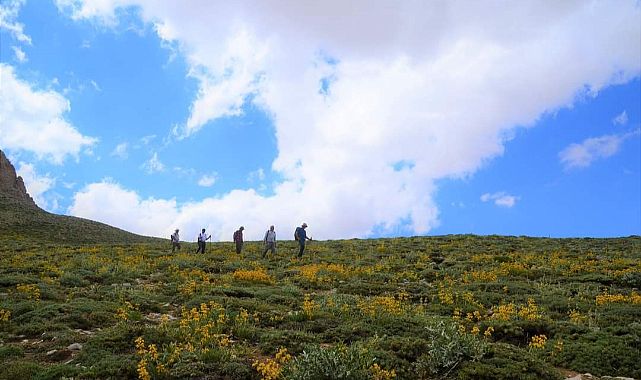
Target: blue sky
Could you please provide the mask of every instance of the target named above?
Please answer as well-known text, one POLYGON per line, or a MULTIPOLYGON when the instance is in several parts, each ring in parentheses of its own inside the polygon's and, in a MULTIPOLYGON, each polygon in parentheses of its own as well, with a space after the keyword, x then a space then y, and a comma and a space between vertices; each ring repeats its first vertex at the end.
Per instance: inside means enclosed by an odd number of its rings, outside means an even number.
POLYGON ((0 148, 10 157, 37 203, 48 211, 90 218, 146 235, 166 236, 178 227, 189 240, 204 226, 219 240, 228 240, 239 225, 245 225, 248 238, 260 238, 270 223, 288 239, 295 226, 307 221, 311 235, 319 239, 468 233, 544 236, 624 236, 641 233, 641 27, 638 1, 600 2, 540 7, 536 2, 482 7, 463 2, 445 5, 403 3, 393 10, 381 2, 367 2, 366 12, 329 1, 323 4, 295 3, 206 2, 178 8, 175 2, 62 0, 54 1, 6 1, 0 7, 0 148))

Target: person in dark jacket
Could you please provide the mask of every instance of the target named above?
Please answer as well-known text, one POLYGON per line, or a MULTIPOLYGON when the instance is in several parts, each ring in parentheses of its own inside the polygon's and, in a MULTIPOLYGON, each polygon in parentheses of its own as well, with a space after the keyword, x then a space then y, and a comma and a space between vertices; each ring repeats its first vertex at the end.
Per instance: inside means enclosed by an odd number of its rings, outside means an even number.
POLYGON ((241 226, 238 230, 234 232, 233 237, 234 242, 236 247, 236 253, 239 254, 242 252, 243 244, 243 232, 244 228, 245 227, 241 226))
POLYGON ((307 236, 306 231, 307 225, 308 224, 304 223, 300 226, 302 227, 297 227, 295 231, 295 239, 298 241, 299 245, 299 250, 298 257, 301 258, 304 252, 306 243, 306 240, 312 240, 312 238, 307 236))

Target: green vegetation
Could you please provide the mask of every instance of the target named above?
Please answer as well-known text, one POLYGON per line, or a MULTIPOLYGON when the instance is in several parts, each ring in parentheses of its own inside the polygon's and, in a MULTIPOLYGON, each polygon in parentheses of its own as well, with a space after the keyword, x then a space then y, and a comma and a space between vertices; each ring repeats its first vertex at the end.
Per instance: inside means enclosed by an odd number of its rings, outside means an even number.
MULTIPOLYGON (((158 242, 161 240, 138 235, 101 223, 81 218, 54 214, 45 211, 32 204, 26 202, 4 194, 5 189, 0 188, 0 232, 5 240, 46 242, 54 244, 66 243, 75 244, 119 243, 123 244, 153 242, 158 242)), ((16 246, 15 249, 21 249, 21 246, 16 246)))
POLYGON ((37 243, 24 238, 28 232, 0 234, 0 347, 1 379, 116 378, 303 379, 561 379, 563 369, 600 375, 641 377, 641 295, 638 290, 641 273, 641 237, 613 239, 550 239, 490 236, 456 236, 311 242, 303 259, 295 259, 295 242, 281 242, 276 257, 261 258, 261 244, 248 242, 243 255, 236 255, 231 243, 209 244, 207 255, 194 255, 195 248, 186 243, 182 253, 172 254, 169 242, 150 241, 134 244, 37 243))

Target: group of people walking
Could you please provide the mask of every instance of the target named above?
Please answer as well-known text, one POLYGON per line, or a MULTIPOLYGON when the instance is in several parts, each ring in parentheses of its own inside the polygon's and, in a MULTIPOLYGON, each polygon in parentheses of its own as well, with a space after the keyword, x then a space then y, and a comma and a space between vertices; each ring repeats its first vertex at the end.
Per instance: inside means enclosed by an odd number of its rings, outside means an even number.
MULTIPOLYGON (((262 253, 264 259, 269 251, 274 255, 276 254, 276 234, 274 225, 271 225, 263 237, 264 249, 262 253)), ((299 246, 298 255, 299 259, 303 255, 307 240, 312 240, 312 238, 307 236, 306 228, 308 224, 304 223, 299 227, 297 227, 294 233, 294 237, 299 246)), ((240 225, 239 229, 234 232, 233 237, 237 255, 242 252, 244 242, 243 235, 244 227, 240 225)), ((207 234, 205 229, 203 228, 197 238, 198 246, 196 253, 205 253, 206 245, 206 241, 211 239, 211 235, 207 234)), ((180 242, 179 229, 175 229, 175 233, 171 234, 172 249, 172 253, 181 248, 180 242)))

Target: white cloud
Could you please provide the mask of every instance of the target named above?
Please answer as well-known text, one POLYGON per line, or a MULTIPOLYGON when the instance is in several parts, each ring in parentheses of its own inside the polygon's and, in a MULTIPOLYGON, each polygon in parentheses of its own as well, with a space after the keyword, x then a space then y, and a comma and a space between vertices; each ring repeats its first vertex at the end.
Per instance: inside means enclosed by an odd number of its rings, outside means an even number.
POLYGON ((264 169, 262 168, 257 169, 257 170, 250 172, 247 178, 248 182, 261 181, 265 180, 265 176, 264 169))
POLYGON ((108 179, 101 182, 88 185, 74 195, 73 203, 67 212, 71 215, 89 218, 96 220, 134 232, 147 235, 164 236, 161 232, 170 230, 174 226, 169 223, 176 219, 176 200, 158 200, 151 198, 143 200, 133 191, 128 191, 108 179))
POLYGON ((210 187, 214 185, 217 179, 217 175, 218 174, 215 173, 211 174, 207 174, 202 176, 198 181, 198 185, 204 187, 210 187))
POLYGON ((23 63, 27 61, 26 53, 19 47, 17 46, 13 46, 12 48, 14 52, 16 59, 18 62, 23 63))
POLYGON ((101 92, 102 90, 98 84, 93 80, 90 81, 90 82, 95 91, 101 92))
POLYGON ((45 193, 54 187, 56 180, 48 174, 44 175, 38 175, 34 166, 31 164, 20 162, 16 170, 17 174, 23 178, 27 191, 32 198, 33 198, 37 205, 44 209, 51 210, 58 208, 54 201, 49 203, 45 197, 45 193))
POLYGON ((127 141, 122 143, 118 144, 111 153, 111 156, 115 156, 121 158, 119 159, 124 159, 128 158, 128 145, 127 141))
POLYGON ((25 0, 7 0, 0 3, 0 30, 4 29, 5 30, 12 35, 12 37, 19 41, 31 45, 31 39, 28 35, 24 34, 24 25, 16 21, 20 9, 25 2, 25 0))
POLYGON ((575 143, 568 146, 559 153, 559 158, 565 169, 585 168, 588 167, 595 161, 613 156, 620 150, 623 142, 629 138, 639 135, 639 130, 623 134, 607 135, 586 139, 580 143, 575 143))
POLYGON ((143 136, 140 140, 142 144, 147 145, 157 137, 157 135, 153 134, 151 135, 143 136))
POLYGON ((616 125, 626 125, 628 121, 628 117, 627 112, 625 109, 623 112, 612 119, 612 123, 616 125))
POLYGON ((324 238, 365 236, 373 231, 393 231, 395 226, 408 220, 414 233, 425 233, 438 224, 438 211, 434 203, 435 180, 469 176, 490 159, 503 154, 503 144, 517 126, 533 126, 542 115, 573 104, 577 96, 598 94, 601 89, 636 78, 641 70, 640 9, 637 2, 558 2, 544 6, 534 0, 505 3, 467 2, 406 2, 366 1, 280 2, 202 2, 188 8, 172 1, 133 0, 85 0, 69 8, 73 17, 112 21, 117 7, 139 5, 141 18, 155 25, 159 37, 179 49, 190 65, 190 76, 198 80, 199 91, 191 106, 189 117, 175 129, 179 137, 194 133, 216 119, 240 114, 246 101, 262 108, 273 120, 279 153, 270 169, 284 179, 270 196, 260 196, 253 190, 238 190, 179 209, 180 217, 189 218, 187 210, 214 205, 231 213, 210 213, 212 226, 227 228, 226 216, 235 220, 230 225, 257 223, 261 230, 272 221, 295 226, 305 219, 324 238), (395 170, 397 162, 413 163, 395 170))
POLYGON ((492 194, 488 193, 481 195, 480 200, 483 202, 493 201, 496 206, 505 207, 509 208, 513 207, 520 198, 521 197, 508 194, 504 192, 497 192, 492 194))
POLYGON ((80 151, 90 147, 97 142, 95 138, 84 136, 73 126, 65 120, 64 114, 70 110, 70 104, 62 95, 52 90, 42 91, 35 89, 28 83, 17 78, 12 67, 5 64, 0 64, 0 77, 2 82, 0 88, 0 146, 9 149, 33 151, 39 158, 46 158, 57 164, 61 164, 66 156, 72 156, 77 159, 80 151))
POLYGON ((151 158, 147 161, 142 164, 141 167, 143 169, 149 174, 152 174, 157 172, 161 172, 165 170, 165 165, 159 160, 157 152, 154 152, 151 158))

